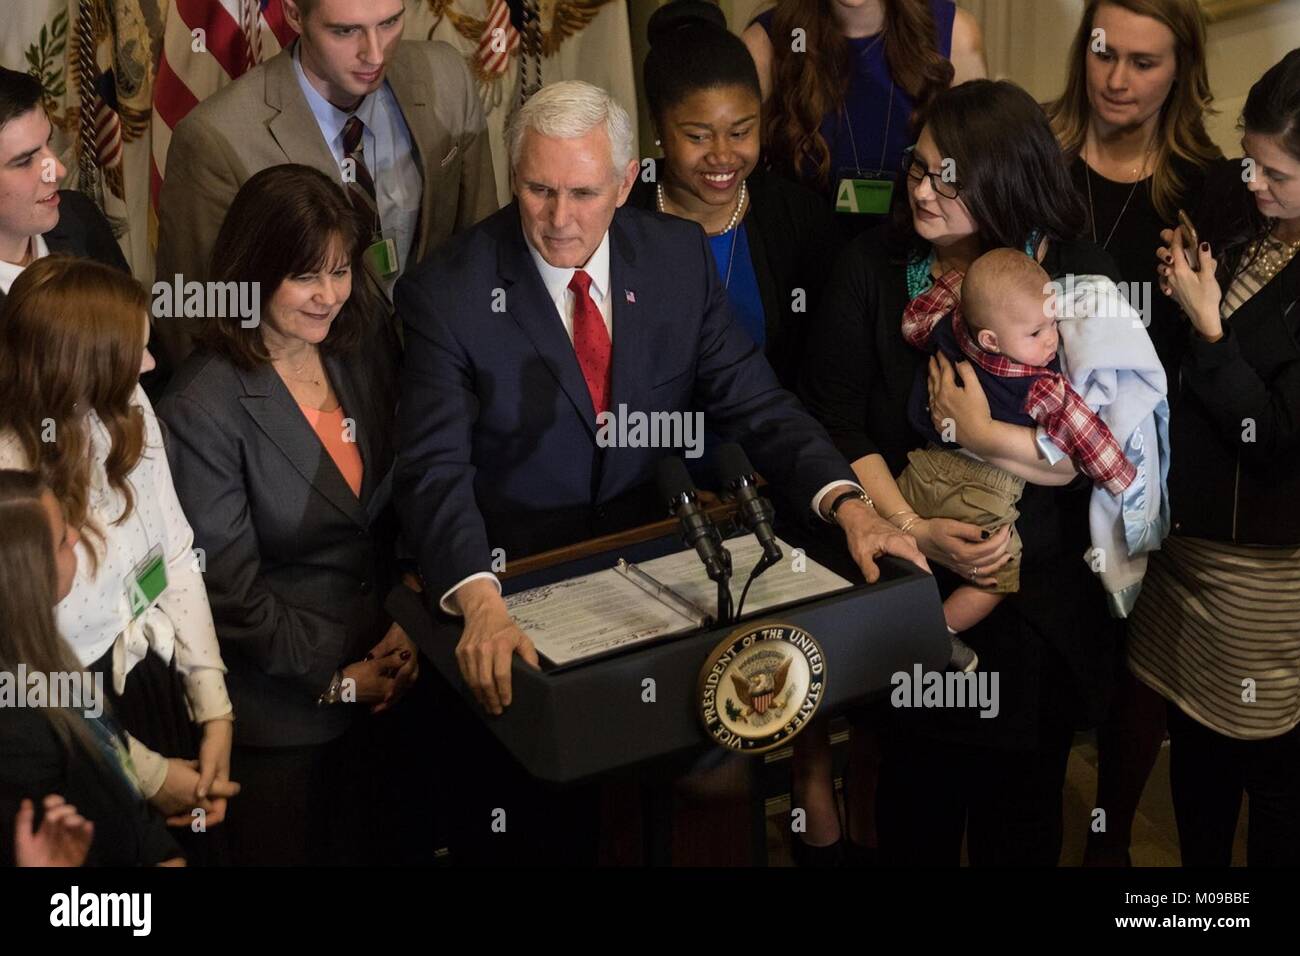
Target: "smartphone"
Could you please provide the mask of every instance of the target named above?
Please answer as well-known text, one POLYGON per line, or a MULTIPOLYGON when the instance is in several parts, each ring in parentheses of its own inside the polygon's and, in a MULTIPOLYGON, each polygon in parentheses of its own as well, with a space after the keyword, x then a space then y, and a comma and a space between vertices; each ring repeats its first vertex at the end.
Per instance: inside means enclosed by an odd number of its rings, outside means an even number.
POLYGON ((1179 225, 1185 256, 1192 271, 1199 271, 1199 238, 1194 225, 1186 212, 1180 209, 1178 213, 1179 225))

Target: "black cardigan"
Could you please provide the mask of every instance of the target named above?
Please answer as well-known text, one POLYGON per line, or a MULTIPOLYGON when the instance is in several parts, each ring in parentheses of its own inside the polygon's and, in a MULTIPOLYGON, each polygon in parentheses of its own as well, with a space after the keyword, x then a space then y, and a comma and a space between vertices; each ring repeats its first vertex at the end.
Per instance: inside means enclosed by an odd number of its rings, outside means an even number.
MULTIPOLYGON (((1090 548, 1087 511, 1092 485, 1081 477, 1065 489, 1026 485, 1017 526, 1024 544, 1020 590, 966 636, 979 653, 985 669, 1000 672, 1001 713, 997 719, 978 719, 970 712, 937 711, 907 716, 932 725, 930 732, 987 745, 1024 749, 1040 743, 1046 730, 1064 724, 1078 728, 1095 725, 1104 715, 1112 689, 1118 627, 1106 610, 1103 590, 1081 556, 1090 548)), ((886 240, 888 226, 860 236, 846 247, 824 292, 822 308, 813 327, 801 383, 806 403, 850 462, 878 451, 896 476, 907 465, 907 452, 924 444, 907 421, 907 397, 926 356, 903 341, 899 322, 908 299, 904 264, 886 240)), ((1051 243, 1042 266, 1055 279, 1070 273, 1118 276, 1111 257, 1089 242, 1051 243)), ((959 583, 948 571, 935 567, 941 588, 946 591, 959 583)))
MULTIPOLYGON (((785 389, 795 390, 812 316, 816 316, 820 298, 840 244, 830 207, 819 194, 763 169, 755 169, 746 180, 750 206, 744 218, 751 255, 765 317, 766 340, 764 353, 785 389), (795 312, 795 289, 804 289, 803 311, 795 312)), ((655 184, 662 172, 662 161, 656 161, 652 181, 638 178, 629 197, 628 205, 652 211, 657 209, 655 184)))
POLYGON ((86 865, 113 866, 153 865, 183 855, 158 816, 106 762, 96 761, 75 745, 70 752, 58 739, 49 721, 40 711, 23 708, 0 709, 0 865, 13 865, 14 816, 23 797, 31 799, 37 811, 35 820, 41 820, 44 797, 55 792, 77 808, 77 812, 95 825, 86 865))
MULTIPOLYGON (((1224 322, 1224 338, 1211 344, 1188 328, 1189 343, 1182 364, 1182 391, 1171 412, 1170 494, 1174 533, 1242 544, 1300 546, 1300 256, 1296 258, 1224 322)), ((1241 161, 1228 161, 1213 170, 1195 219, 1198 229, 1220 258, 1226 250, 1218 226, 1226 209, 1254 204, 1241 179, 1241 161)), ((1221 267, 1219 281, 1225 293, 1231 276, 1221 267)))

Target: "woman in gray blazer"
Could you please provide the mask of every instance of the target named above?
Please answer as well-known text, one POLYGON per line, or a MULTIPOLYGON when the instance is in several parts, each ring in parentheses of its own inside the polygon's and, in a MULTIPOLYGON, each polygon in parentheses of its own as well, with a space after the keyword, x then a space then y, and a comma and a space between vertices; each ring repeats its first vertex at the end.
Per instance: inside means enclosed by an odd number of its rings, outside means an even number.
MULTIPOLYGON (((384 307, 367 295, 355 216, 345 192, 323 174, 306 166, 286 165, 258 172, 240 189, 220 230, 212 260, 217 284, 205 287, 203 345, 179 368, 159 406, 179 500, 191 521, 238 715, 231 765, 241 768, 247 802, 229 821, 236 863, 300 864, 371 860, 379 837, 371 825, 390 818, 400 714, 387 715, 418 676, 418 651, 398 620, 422 613, 420 600, 402 581, 395 553, 397 533, 389 497, 397 347, 384 307)), ((178 289, 154 299, 156 320, 165 323, 169 297, 175 312, 196 290, 178 289)))

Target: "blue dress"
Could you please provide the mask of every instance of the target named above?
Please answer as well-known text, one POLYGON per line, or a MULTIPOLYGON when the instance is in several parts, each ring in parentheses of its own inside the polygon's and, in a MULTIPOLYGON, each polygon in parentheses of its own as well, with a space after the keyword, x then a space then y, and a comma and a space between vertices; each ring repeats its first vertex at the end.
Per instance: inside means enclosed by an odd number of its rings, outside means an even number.
MULTIPOLYGON (((842 177, 853 175, 856 169, 867 171, 884 170, 895 174, 900 170, 903 150, 913 142, 910 126, 916 103, 906 91, 894 84, 885 57, 883 34, 847 39, 853 66, 843 110, 826 114, 819 129, 831 153, 831 191, 842 177)), ((952 0, 929 0, 936 27, 936 46, 943 57, 950 58, 956 7, 952 0)), ((770 36, 774 10, 768 10, 755 19, 770 36)), ((809 181, 805 183, 826 192, 822 185, 809 181)))

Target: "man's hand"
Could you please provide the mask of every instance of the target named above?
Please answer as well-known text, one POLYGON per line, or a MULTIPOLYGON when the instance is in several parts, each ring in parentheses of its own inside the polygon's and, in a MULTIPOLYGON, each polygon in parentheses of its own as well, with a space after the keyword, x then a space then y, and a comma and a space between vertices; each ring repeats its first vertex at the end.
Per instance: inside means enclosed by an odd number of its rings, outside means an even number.
POLYGON ((65 802, 61 795, 49 794, 43 800, 44 814, 40 828, 33 832, 32 828, 35 812, 31 801, 23 798, 14 825, 14 852, 15 864, 20 867, 77 867, 84 863, 93 839, 94 824, 80 816, 74 806, 65 802))
POLYGON ((910 561, 923 570, 930 572, 928 564, 911 535, 902 533, 862 501, 850 500, 841 505, 836 514, 836 521, 845 532, 849 551, 869 584, 879 580, 880 572, 874 559, 889 554, 910 561))
POLYGON ((494 582, 484 579, 476 579, 465 584, 455 592, 455 598, 465 617, 465 625, 456 650, 457 660, 462 676, 481 705, 492 715, 499 715, 512 703, 511 670, 512 656, 517 653, 536 670, 541 666, 532 641, 514 623, 494 582))

